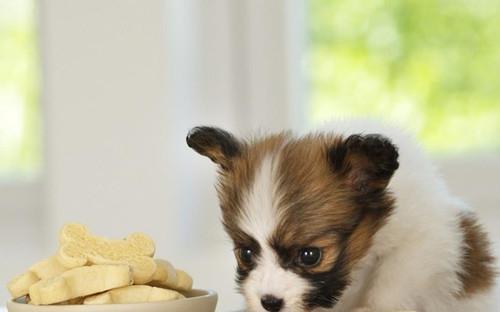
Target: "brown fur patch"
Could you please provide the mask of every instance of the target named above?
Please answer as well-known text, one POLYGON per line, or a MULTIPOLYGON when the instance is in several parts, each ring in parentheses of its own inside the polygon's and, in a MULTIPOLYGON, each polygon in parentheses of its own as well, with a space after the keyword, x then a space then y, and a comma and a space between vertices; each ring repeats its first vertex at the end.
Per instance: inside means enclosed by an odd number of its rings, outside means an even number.
POLYGON ((289 143, 281 150, 279 168, 279 180, 278 193, 282 196, 279 205, 283 217, 272 240, 274 245, 279 245, 284 249, 298 249, 303 247, 312 246, 313 242, 322 237, 330 238, 329 246, 339 243, 342 232, 349 231, 356 219, 356 208, 350 204, 348 191, 342 185, 342 181, 336 178, 329 165, 328 158, 328 147, 341 139, 333 136, 308 136, 289 143))
POLYGON ((465 297, 488 290, 494 285, 496 273, 494 268, 495 264, 495 259, 490 250, 490 244, 486 234, 479 224, 475 215, 471 213, 464 213, 459 216, 460 220, 460 227, 464 235, 463 248, 462 271, 457 273, 464 289, 457 295, 460 297, 465 297))
POLYGON ((378 212, 372 212, 365 214, 359 225, 356 228, 350 236, 346 245, 345 253, 346 261, 346 265, 348 269, 352 269, 355 264, 364 257, 366 253, 372 244, 373 237, 384 224, 387 220, 387 218, 391 213, 393 209, 394 199, 390 196, 384 199, 386 205, 378 212))
MULTIPOLYGON (((340 253, 343 249, 343 259, 346 271, 365 255, 371 245, 373 235, 379 230, 392 210, 394 201, 388 193, 383 191, 368 193, 361 193, 352 188, 351 181, 344 177, 345 171, 332 171, 329 159, 329 150, 333 147, 340 146, 345 143, 342 137, 331 135, 311 135, 290 142, 284 146, 280 152, 279 183, 278 193, 282 196, 279 206, 283 217, 270 243, 282 253, 289 253, 291 258, 301 248, 312 246, 323 248, 323 258, 318 266, 307 270, 310 273, 327 272, 333 268, 340 253)), ((348 155, 346 161, 362 166, 362 162, 356 162, 363 157, 355 155, 348 155)))
POLYGON ((319 238, 309 243, 310 246, 319 247, 322 251, 322 257, 320 262, 317 266, 313 267, 308 270, 309 272, 314 273, 326 272, 330 270, 335 264, 338 258, 340 251, 338 237, 331 235, 326 235, 319 238))

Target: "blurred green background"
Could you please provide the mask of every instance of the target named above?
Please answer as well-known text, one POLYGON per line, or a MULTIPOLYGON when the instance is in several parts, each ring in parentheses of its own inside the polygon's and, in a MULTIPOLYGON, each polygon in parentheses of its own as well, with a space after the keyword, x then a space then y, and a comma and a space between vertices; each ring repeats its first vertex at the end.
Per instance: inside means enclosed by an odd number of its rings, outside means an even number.
POLYGON ((359 116, 383 118, 411 128, 433 153, 459 153, 500 149, 500 0, 418 0, 388 1, 374 0, 354 1, 310 0, 309 4, 310 46, 309 64, 310 88, 309 122, 314 125, 333 117, 359 116))
MULTIPOLYGON (((411 128, 432 152, 448 154, 500 150, 500 0, 416 0, 394 1, 370 0, 361 1, 338 0, 310 0, 307 7, 309 43, 305 52, 308 63, 310 97, 308 101, 306 120, 313 126, 332 118, 358 116, 383 118, 411 128)), ((39 96, 39 79, 34 0, 0 0, 0 179, 29 178, 38 175, 41 162, 39 96)))
POLYGON ((31 179, 39 173, 40 163, 40 132, 39 127, 40 119, 38 107, 39 82, 38 75, 38 61, 36 35, 35 28, 36 24, 34 6, 34 0, 0 0, 0 182, 4 180, 31 179))

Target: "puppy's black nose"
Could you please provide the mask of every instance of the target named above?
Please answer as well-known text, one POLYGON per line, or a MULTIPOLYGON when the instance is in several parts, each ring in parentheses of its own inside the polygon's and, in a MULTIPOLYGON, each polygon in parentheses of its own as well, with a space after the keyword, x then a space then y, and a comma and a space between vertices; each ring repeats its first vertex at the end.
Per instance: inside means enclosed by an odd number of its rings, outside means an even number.
POLYGON ((277 298, 271 295, 264 295, 261 299, 261 303, 264 309, 271 312, 276 312, 280 311, 283 306, 283 299, 277 298))

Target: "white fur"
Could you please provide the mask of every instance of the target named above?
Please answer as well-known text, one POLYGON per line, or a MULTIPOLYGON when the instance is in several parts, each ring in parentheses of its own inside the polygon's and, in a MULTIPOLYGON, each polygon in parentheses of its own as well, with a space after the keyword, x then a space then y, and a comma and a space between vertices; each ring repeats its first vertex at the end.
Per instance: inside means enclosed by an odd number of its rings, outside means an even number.
POLYGON ((275 176, 275 168, 274 163, 276 158, 268 154, 263 160, 256 173, 254 182, 252 188, 246 196, 242 211, 242 215, 239 221, 239 225, 242 230, 251 235, 262 245, 268 238, 276 226, 279 219, 277 206, 278 195, 276 191, 275 176))
POLYGON ((381 312, 403 310, 413 310, 427 312, 489 312, 498 311, 493 298, 494 291, 474 296, 464 300, 458 300, 453 294, 462 288, 456 274, 460 266, 463 235, 458 226, 457 213, 469 210, 467 206, 450 194, 442 179, 411 136, 398 129, 363 120, 357 121, 338 122, 328 126, 328 131, 348 134, 359 133, 380 133, 390 138, 398 146, 400 167, 394 175, 388 187, 394 193, 397 202, 395 211, 387 223, 375 236, 374 243, 368 254, 358 266, 354 274, 354 282, 345 292, 340 301, 332 311, 337 312, 346 312, 358 308, 364 308, 371 312, 381 312))
POLYGON ((260 301, 261 297, 265 295, 271 295, 284 300, 284 306, 282 310, 286 312, 298 311, 302 311, 302 296, 310 287, 307 281, 294 273, 283 269, 278 263, 276 255, 272 249, 266 243, 262 249, 262 253, 258 261, 257 266, 249 275, 242 286, 249 311, 265 311, 262 307, 260 301))
POLYGON ((275 169, 275 158, 270 155, 263 159, 262 163, 257 172, 253 186, 245 199, 239 225, 241 229, 256 239, 261 247, 261 252, 256 267, 243 283, 242 288, 250 311, 265 311, 262 307, 260 301, 262 296, 271 295, 284 300, 284 307, 282 311, 301 311, 301 296, 309 287, 308 283, 296 274, 285 270, 279 265, 276 254, 269 245, 268 240, 274 229, 279 219, 279 215, 277 211, 277 204, 279 200, 279 195, 276 190, 275 169))
MULTIPOLYGON (((462 288, 456 273, 460 266, 463 235, 458 226, 457 214, 468 209, 462 202, 450 194, 439 175, 412 137, 397 129, 365 121, 350 121, 331 124, 324 130, 347 135, 355 133, 380 133, 386 135, 398 146, 400 167, 390 182, 389 189, 394 193, 397 202, 395 212, 375 236, 372 247, 353 271, 353 281, 343 294, 336 306, 331 310, 318 309, 318 311, 347 312, 355 311, 382 312, 405 310, 414 310, 422 312, 492 312, 497 311, 493 296, 494 291, 477 295, 459 301, 454 295, 462 288)), ((257 265, 243 284, 243 290, 251 311, 264 311, 260 305, 260 296, 270 294, 284 299, 288 311, 301 311, 300 298, 308 289, 308 282, 299 276, 280 267, 274 252, 269 246, 267 240, 279 220, 276 204, 279 196, 276 192, 276 183, 274 172, 276 158, 267 156, 256 176, 253 187, 247 196, 243 209, 244 213, 240 223, 241 228, 256 239, 262 247, 262 255, 257 265)))

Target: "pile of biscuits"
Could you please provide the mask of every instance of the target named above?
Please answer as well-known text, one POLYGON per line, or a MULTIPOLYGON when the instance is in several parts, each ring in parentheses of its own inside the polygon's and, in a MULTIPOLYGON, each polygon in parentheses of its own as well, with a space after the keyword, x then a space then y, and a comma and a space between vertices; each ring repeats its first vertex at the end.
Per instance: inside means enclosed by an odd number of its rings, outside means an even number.
POLYGON ((7 286, 13 298, 24 298, 26 303, 37 305, 66 304, 94 304, 133 303, 174 300, 184 298, 183 292, 191 290, 193 281, 191 277, 184 271, 176 269, 166 260, 154 259, 155 247, 153 240, 143 233, 134 233, 122 240, 113 240, 91 235, 85 226, 75 223, 63 225, 59 238, 60 246, 56 255, 37 263, 30 267, 28 271, 12 279, 7 286))

